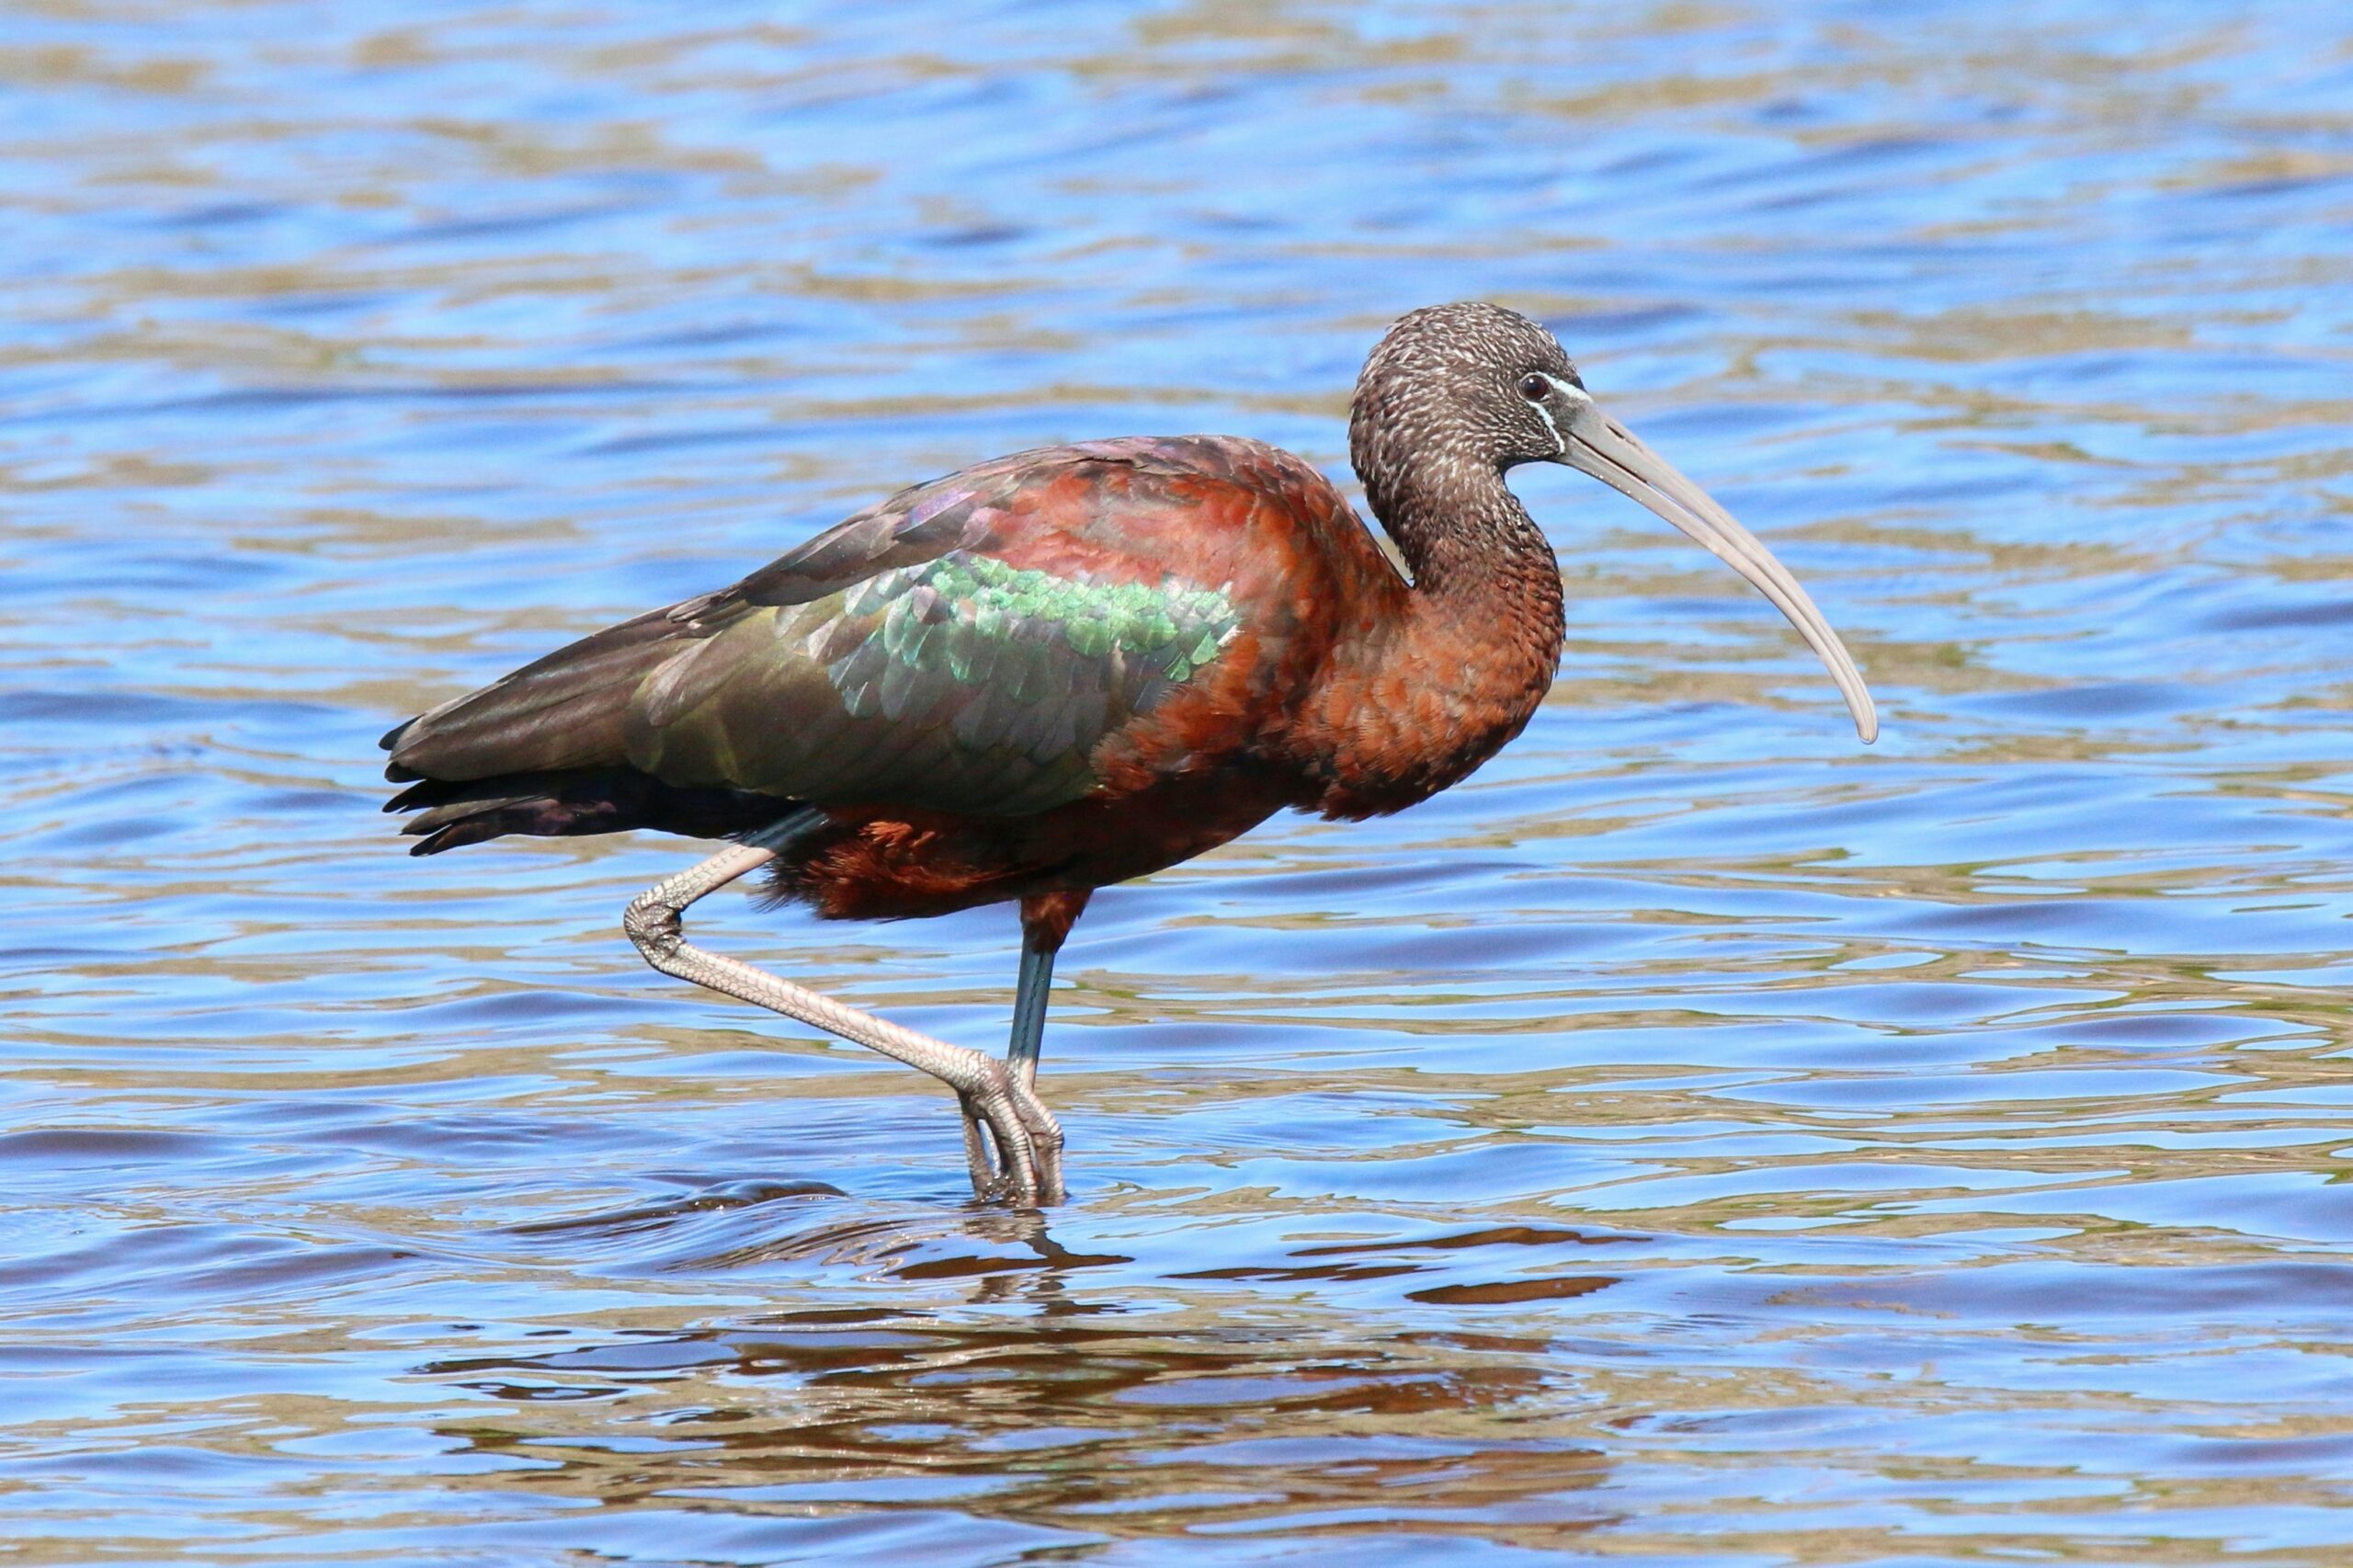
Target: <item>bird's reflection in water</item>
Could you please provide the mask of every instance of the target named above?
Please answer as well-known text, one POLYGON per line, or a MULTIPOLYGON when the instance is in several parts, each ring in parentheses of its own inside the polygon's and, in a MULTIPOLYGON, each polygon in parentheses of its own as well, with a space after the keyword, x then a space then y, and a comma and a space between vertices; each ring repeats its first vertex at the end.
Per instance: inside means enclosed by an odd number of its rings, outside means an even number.
POLYGON ((1036 1285, 1039 1301, 1062 1295, 1063 1277, 1073 1270, 1133 1262, 1124 1255, 1074 1253, 1054 1240, 1038 1210, 995 1210, 979 1204, 892 1209, 854 1201, 839 1189, 824 1183, 754 1180, 702 1184, 675 1198, 595 1213, 526 1223, 504 1233, 511 1237, 560 1239, 568 1248, 640 1271, 672 1273, 737 1273, 797 1263, 873 1270, 907 1281, 972 1280, 980 1302, 1031 1296, 1021 1282, 1036 1285), (831 1217, 814 1226, 792 1227, 777 1218, 778 1205, 823 1205, 829 1199, 856 1208, 856 1217, 831 1217))
POLYGON ((972 1517, 1100 1540, 1191 1532, 1421 1530, 1556 1549, 1612 1517, 1590 1494, 1603 1472, 1596 1453, 1563 1440, 1566 1423, 1593 1398, 1577 1388, 1591 1352, 1538 1334, 1466 1331, 1441 1314, 1421 1334, 1317 1300, 1324 1290, 1394 1276, 1404 1301, 1541 1302, 1604 1290, 1611 1275, 1526 1272, 1529 1263, 1628 1238, 1516 1226, 1302 1244, 1257 1269, 1191 1273, 1156 1289, 1127 1256, 1065 1246, 1044 1214, 988 1209, 892 1210, 807 1186, 722 1184, 662 1203, 530 1228, 531 1242, 620 1240, 651 1274, 824 1282, 811 1298, 868 1305, 796 1306, 695 1328, 585 1327, 558 1346, 430 1363, 420 1370, 505 1406, 442 1430, 469 1450, 515 1464, 514 1483, 616 1506, 693 1506, 696 1500, 799 1518, 932 1500, 972 1517), (1233 1301, 1205 1312, 1204 1279, 1233 1278, 1233 1301), (844 1291, 845 1271, 869 1289, 844 1291))

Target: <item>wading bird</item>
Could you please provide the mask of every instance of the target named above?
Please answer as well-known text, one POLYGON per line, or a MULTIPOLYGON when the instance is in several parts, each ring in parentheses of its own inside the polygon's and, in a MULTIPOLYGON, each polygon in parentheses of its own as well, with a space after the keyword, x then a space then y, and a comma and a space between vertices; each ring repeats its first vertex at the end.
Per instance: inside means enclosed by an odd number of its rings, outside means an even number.
POLYGON ((1019 452, 897 493, 728 587, 612 626, 397 727, 382 740, 418 855, 507 835, 569 835, 647 827, 733 844, 632 901, 623 928, 654 968, 835 1033, 941 1079, 958 1094, 975 1193, 1030 1204, 1061 1199, 1063 1131, 1034 1087, 1054 957, 1095 889, 1171 866, 1234 838, 1285 806, 1352 820, 1402 810, 1463 778, 1522 730, 1552 682, 1565 634, 1556 557, 1501 476, 1515 464, 1551 460, 1580 470, 1641 503, 1729 563, 1778 607, 1826 665, 1866 743, 1877 733, 1872 702, 1852 659, 1799 584, 1745 528, 1597 406, 1557 341, 1536 323, 1493 304, 1458 303, 1407 313, 1376 345, 1354 390, 1349 452, 1370 505, 1413 575, 1402 577, 1338 491, 1305 460, 1251 439, 1209 436, 1113 439, 1019 452), (1023 946, 1006 1060, 904 1028, 685 940, 680 916, 699 898, 766 865, 774 894, 835 919, 921 916, 1018 900, 1023 946))

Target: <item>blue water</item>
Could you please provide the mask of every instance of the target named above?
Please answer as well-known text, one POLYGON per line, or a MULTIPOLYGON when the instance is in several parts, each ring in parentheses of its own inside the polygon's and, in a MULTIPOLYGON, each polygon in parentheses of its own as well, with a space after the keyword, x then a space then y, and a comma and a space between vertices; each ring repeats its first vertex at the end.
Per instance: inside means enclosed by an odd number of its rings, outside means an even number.
MULTIPOLYGON (((671 6, 94 3, 0 17, 0 1540, 22 1562, 437 1564, 1632 1560, 1681 1564, 2343 1562, 2353 1551, 2353 12, 2309 4, 1695 4, 671 6), (1273 439, 1344 475, 1346 393, 1369 343, 1404 308, 1495 298, 1551 323, 1608 406, 1771 541, 1847 637, 1882 703, 1884 738, 1860 749, 1823 674, 1766 603, 1640 509, 1565 472, 1514 476, 1563 557, 1572 632, 1559 686, 1525 736, 1468 785, 1383 824, 1280 820, 1211 857, 1099 897, 1065 953, 1042 1081, 1071 1132, 1073 1201, 1039 1217, 970 1203, 948 1099, 927 1080, 643 970, 616 929, 622 903, 698 850, 653 836, 500 845, 412 862, 380 815, 379 732, 584 630, 731 579, 889 489, 1005 450, 1070 437, 1210 428, 1273 439)), ((1008 912, 844 928, 721 897, 696 926, 715 944, 951 1040, 995 1046, 1014 978, 1008 912)))

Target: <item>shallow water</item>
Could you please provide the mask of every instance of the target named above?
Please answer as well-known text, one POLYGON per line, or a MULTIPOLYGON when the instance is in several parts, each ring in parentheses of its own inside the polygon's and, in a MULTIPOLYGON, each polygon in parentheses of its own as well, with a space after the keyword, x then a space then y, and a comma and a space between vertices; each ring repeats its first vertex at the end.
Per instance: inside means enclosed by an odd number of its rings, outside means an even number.
MULTIPOLYGON (((1620 1558, 1691 1564, 2342 1562, 2353 1549, 2353 16, 2306 4, 951 6, 148 6, 59 0, 1 18, 0 540, 0 1540, 26 1562, 762 1562, 868 1555, 935 1562, 1620 1558), (1415 302, 1499 297, 1552 323, 1611 406, 1773 541, 1850 640, 1883 704, 1885 738, 1859 748, 1821 671, 1761 599, 1636 508, 1565 472, 1519 476, 1573 588, 1563 677, 1526 736, 1469 785, 1384 824, 1279 821, 1215 856, 1100 897, 1065 955, 1046 1070, 1073 1141, 1074 1201, 1040 1218, 969 1203, 946 1099, 926 1080, 644 971, 616 930, 624 900, 696 852, 676 839, 502 845, 411 862, 379 815, 378 732, 586 628, 722 583, 899 483, 1053 438, 1200 427, 1263 436, 1341 472, 1346 387, 1381 325, 1415 302)), ((834 928, 725 897, 697 916, 714 942, 960 1041, 1000 1040, 1015 957, 1008 915, 834 928)))

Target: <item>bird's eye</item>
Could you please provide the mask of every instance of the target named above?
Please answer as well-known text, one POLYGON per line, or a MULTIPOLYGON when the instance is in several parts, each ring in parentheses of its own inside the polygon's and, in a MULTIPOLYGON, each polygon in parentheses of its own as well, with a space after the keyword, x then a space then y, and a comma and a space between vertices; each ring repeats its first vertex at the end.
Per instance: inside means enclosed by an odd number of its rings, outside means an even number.
POLYGON ((1524 398, 1532 403, 1541 403, 1551 391, 1550 380, 1541 374, 1530 373, 1523 378, 1518 389, 1524 398))

